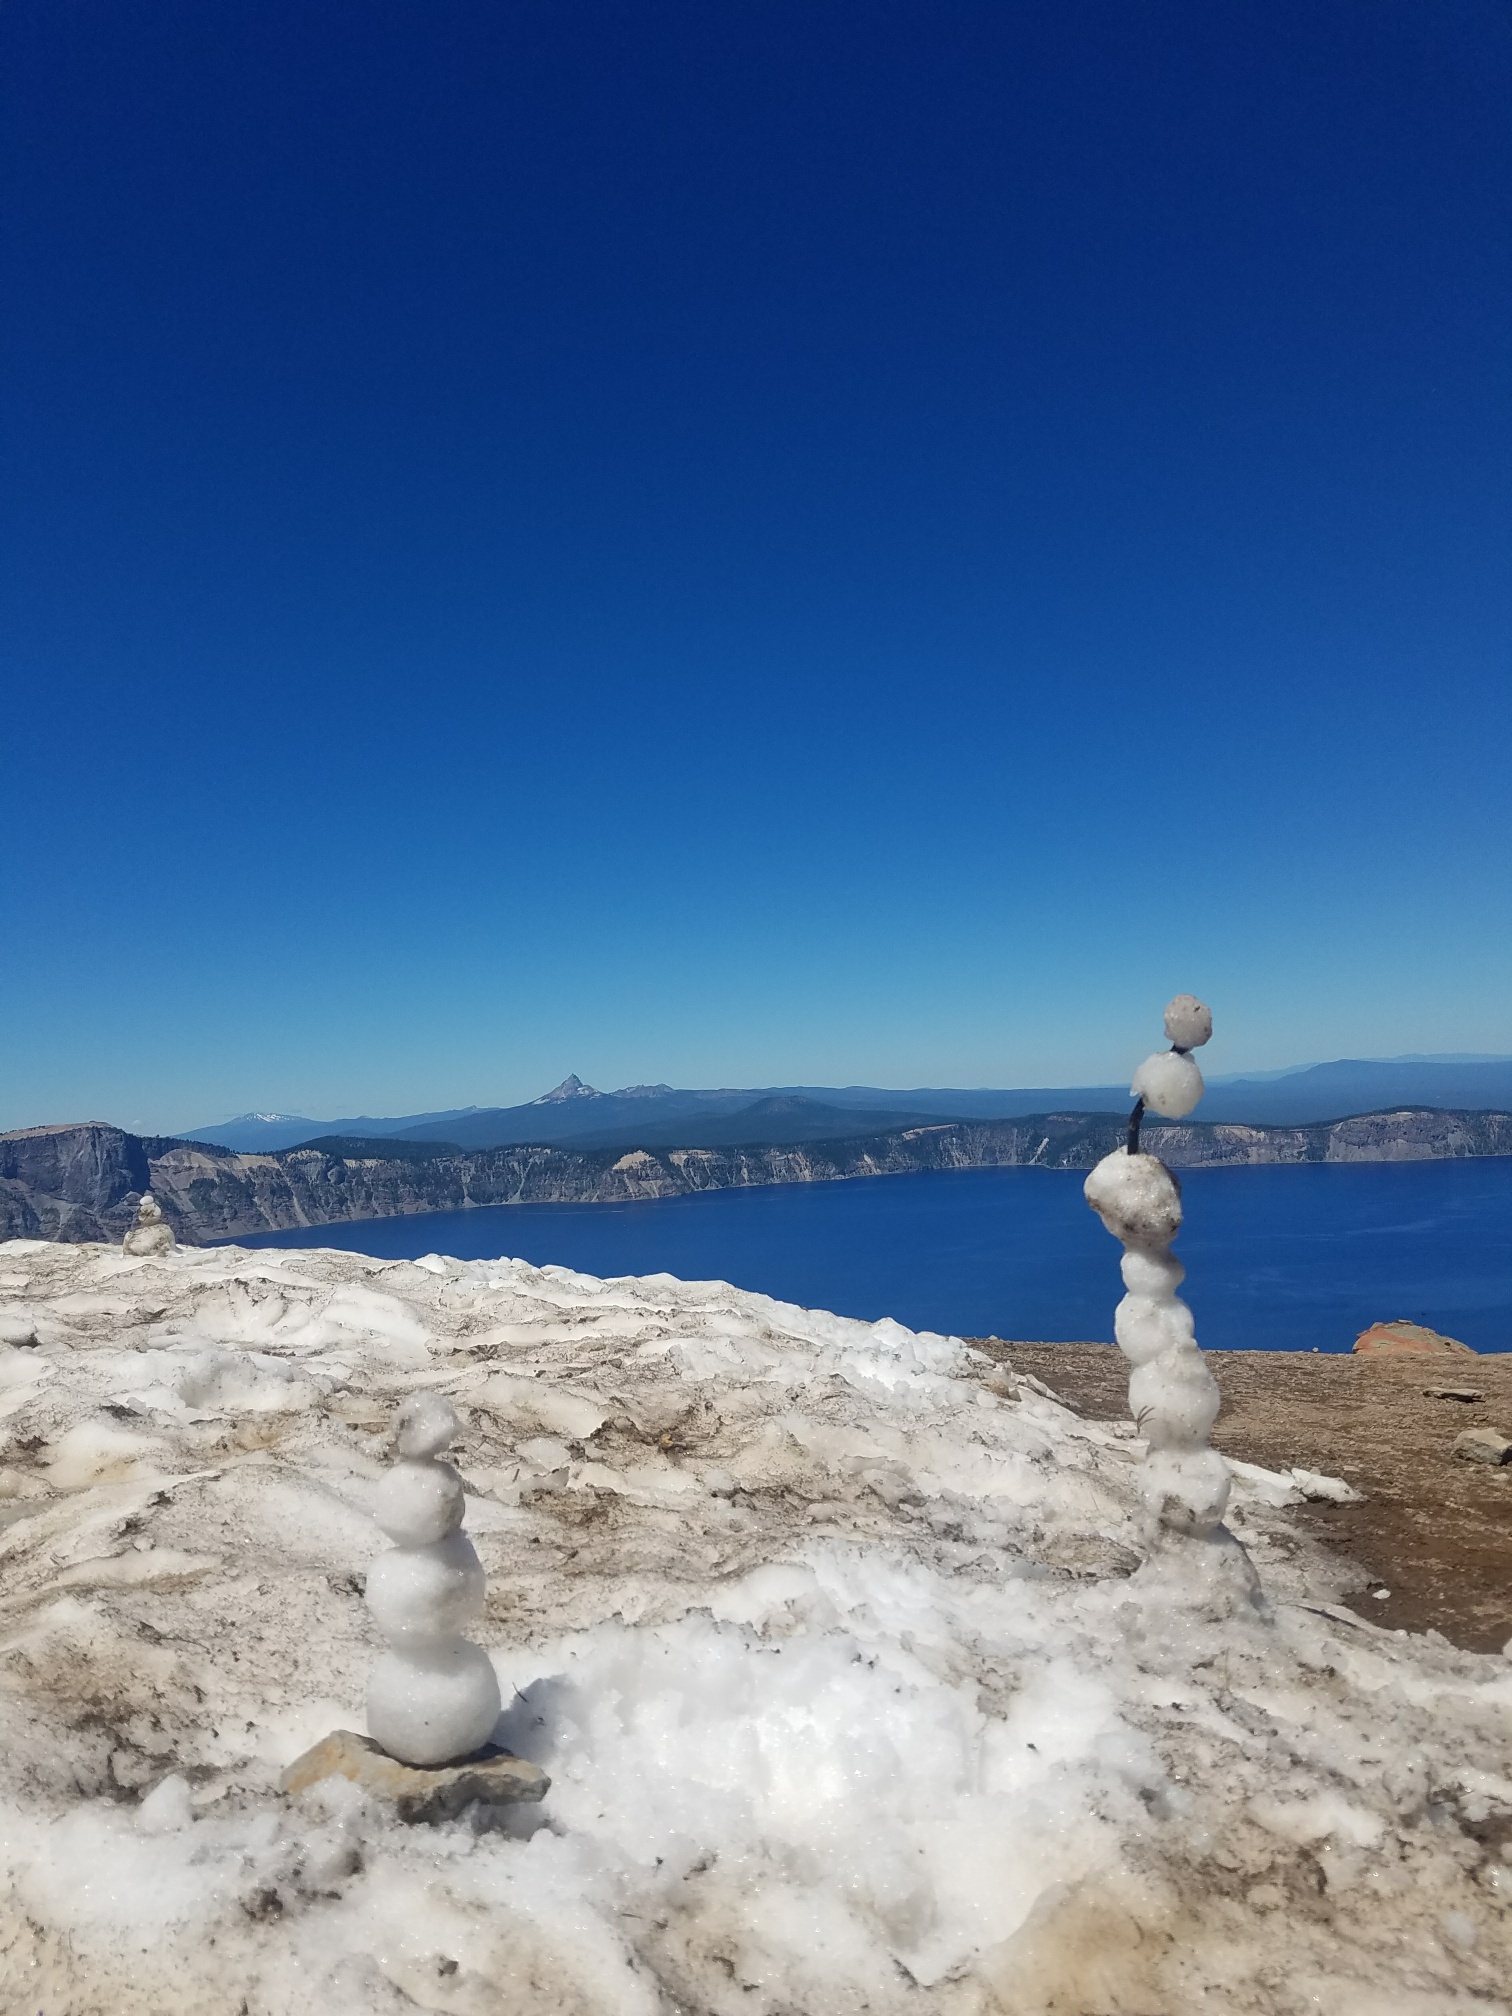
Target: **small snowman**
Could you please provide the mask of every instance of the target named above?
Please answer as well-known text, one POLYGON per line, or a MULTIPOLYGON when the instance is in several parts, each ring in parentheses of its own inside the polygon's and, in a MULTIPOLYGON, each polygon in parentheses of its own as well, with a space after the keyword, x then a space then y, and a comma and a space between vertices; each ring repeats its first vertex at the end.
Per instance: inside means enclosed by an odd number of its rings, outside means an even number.
POLYGON ((123 1253, 137 1257, 149 1257, 166 1253, 174 1249, 176 1242, 175 1235, 150 1189, 140 1199, 136 1221, 123 1238, 123 1253))
POLYGON ((1191 1311, 1176 1293, 1186 1271, 1169 1249, 1183 1219, 1178 1181, 1160 1160, 1139 1150, 1139 1125, 1145 1109, 1179 1120, 1192 1111, 1204 1092, 1202 1076, 1191 1051, 1207 1042, 1213 1030, 1210 1010, 1190 995, 1179 995, 1165 1011, 1165 1029, 1173 1047, 1148 1057, 1135 1073, 1131 1089, 1136 1098, 1127 1144, 1098 1162, 1083 1186, 1087 1201, 1126 1250, 1120 1267, 1127 1292, 1115 1311, 1115 1338, 1131 1364, 1130 1409, 1149 1446, 1139 1483, 1153 1541, 1170 1532, 1211 1539, 1218 1534, 1230 1489, 1228 1466, 1207 1440, 1220 1408, 1220 1393, 1197 1345, 1191 1311))
POLYGON ((502 1709, 497 1677, 484 1650, 461 1635, 461 1628, 481 1615, 485 1591, 483 1566, 462 1528, 465 1507, 463 1483, 455 1467, 441 1458, 459 1430, 452 1403, 436 1393, 422 1391, 401 1405, 395 1423, 398 1458, 379 1486, 373 1515, 394 1546, 370 1569, 365 1590, 368 1610, 389 1647, 372 1671, 367 1694, 368 1733, 390 1757, 416 1767, 434 1768, 468 1758, 486 1745, 502 1709))

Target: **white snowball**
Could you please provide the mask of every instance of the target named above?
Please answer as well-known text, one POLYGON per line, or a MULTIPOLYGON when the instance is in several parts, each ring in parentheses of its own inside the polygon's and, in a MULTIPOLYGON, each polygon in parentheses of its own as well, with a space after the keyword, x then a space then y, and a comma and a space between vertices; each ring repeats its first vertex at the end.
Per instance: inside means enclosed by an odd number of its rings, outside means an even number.
POLYGON ((385 1474, 374 1497, 373 1516, 380 1529, 399 1546, 416 1547, 440 1541, 460 1528, 466 1511, 462 1479, 452 1465, 431 1460, 403 1460, 394 1464, 385 1474))
POLYGON ((460 1424, 454 1406, 445 1396, 431 1391, 421 1391, 410 1396, 399 1409, 395 1418, 396 1446, 401 1457, 415 1459, 435 1456, 450 1445, 458 1432, 460 1424))
POLYGON ((1126 1250, 1121 1261, 1121 1273, 1126 1288, 1134 1295, 1161 1301, 1172 1297, 1184 1279, 1186 1270, 1180 1261, 1167 1250, 1132 1246, 1126 1250))
POLYGON ((380 1632, 391 1641, 411 1636, 437 1637, 454 1635, 482 1612, 486 1576, 467 1534, 457 1531, 434 1545, 398 1548, 376 1559, 368 1573, 365 1601, 380 1632))
POLYGON ((1164 1028, 1169 1041, 1185 1051, 1199 1047, 1210 1041, 1213 1026, 1211 1010, 1191 994, 1180 994, 1169 1003, 1164 1013, 1164 1028))
POLYGON ((1227 1503, 1231 1482, 1229 1468, 1219 1453, 1209 1448, 1191 1451, 1151 1450, 1140 1472, 1139 1487, 1142 1498, 1161 1526, 1188 1533, 1207 1533, 1220 1522, 1227 1503))
POLYGON ((482 1649, 464 1639, 447 1644, 385 1653, 373 1670, 367 1693, 367 1731, 391 1757, 419 1767, 435 1766, 459 1761, 481 1748, 489 1739, 501 1711, 501 1699, 495 1669, 482 1649))
POLYGON ((1179 1185, 1170 1171, 1154 1156, 1141 1154, 1130 1157, 1125 1148, 1119 1148, 1096 1165, 1084 1183, 1084 1196, 1110 1232, 1126 1244, 1167 1245, 1180 1227, 1182 1217, 1179 1185))
POLYGON ((1195 1349, 1195 1329, 1191 1312, 1185 1303, 1174 1299, 1154 1299, 1131 1294, 1119 1301, 1114 1316, 1115 1338, 1120 1349, 1134 1366, 1141 1366, 1170 1352, 1195 1349))
POLYGON ((1221 1395, 1209 1368, 1194 1348, 1170 1351, 1137 1367, 1130 1378, 1129 1397, 1130 1411, 1151 1449, 1202 1450, 1220 1409, 1221 1395))
POLYGON ((1143 1098, 1147 1107, 1164 1117, 1179 1120, 1192 1111, 1203 1096, 1204 1084, 1201 1072, 1194 1059, 1179 1051, 1155 1052, 1143 1062, 1134 1075, 1131 1087, 1132 1096, 1143 1098))
POLYGON ((178 1774, 169 1774, 141 1802, 137 1811, 137 1825, 142 1832, 153 1834, 179 1832, 189 1827, 194 1819, 190 1788, 186 1780, 178 1774))

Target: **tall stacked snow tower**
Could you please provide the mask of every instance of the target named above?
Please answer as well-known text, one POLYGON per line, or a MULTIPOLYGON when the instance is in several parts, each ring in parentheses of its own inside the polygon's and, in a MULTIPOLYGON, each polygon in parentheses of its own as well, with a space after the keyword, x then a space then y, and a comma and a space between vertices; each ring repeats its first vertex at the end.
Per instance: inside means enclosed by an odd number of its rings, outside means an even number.
POLYGON ((1084 1186, 1087 1200, 1125 1250, 1120 1269, 1127 1292, 1115 1311, 1115 1337, 1131 1365, 1130 1410, 1148 1445, 1140 1483, 1151 1547, 1173 1534, 1223 1542, 1220 1551, 1244 1563, 1238 1579, 1249 1581, 1247 1558, 1220 1526, 1231 1486, 1228 1466, 1207 1440, 1220 1408, 1219 1389, 1197 1345, 1191 1311, 1176 1293, 1186 1274, 1170 1247, 1182 1221, 1181 1194, 1175 1175, 1155 1156, 1140 1151, 1139 1127, 1146 1109, 1171 1119, 1185 1118, 1201 1099, 1205 1084, 1192 1052, 1211 1039, 1212 1019, 1209 1009, 1191 995, 1178 995, 1166 1008, 1164 1021, 1171 1049, 1150 1055, 1135 1073, 1131 1089, 1136 1100, 1126 1144, 1095 1165, 1084 1186))

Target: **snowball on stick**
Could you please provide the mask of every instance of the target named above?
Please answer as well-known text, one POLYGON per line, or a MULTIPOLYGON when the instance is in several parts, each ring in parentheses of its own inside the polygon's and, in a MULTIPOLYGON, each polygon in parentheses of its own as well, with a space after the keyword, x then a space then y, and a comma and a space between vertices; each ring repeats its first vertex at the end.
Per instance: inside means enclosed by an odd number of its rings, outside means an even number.
POLYGON ((1175 1049, 1153 1054, 1138 1067, 1131 1084, 1131 1093, 1151 1110, 1167 1118, 1181 1119, 1191 1112, 1202 1098, 1205 1088, 1199 1067, 1191 1056, 1175 1049))
POLYGON ((1152 1054, 1137 1068, 1130 1090, 1140 1105, 1168 1118, 1182 1119, 1196 1107, 1205 1090, 1202 1074, 1190 1052, 1210 1040, 1212 1032, 1211 1011, 1191 994, 1176 996, 1165 1009, 1164 1028, 1172 1048, 1152 1054))
POLYGON ((389 1646, 371 1675, 367 1699, 368 1732, 390 1756, 410 1765, 431 1767, 459 1761, 486 1745, 500 1713, 501 1699, 494 1669, 484 1650, 460 1634, 482 1611, 485 1589, 484 1569, 462 1528, 465 1502, 461 1477, 441 1456, 458 1431, 456 1411, 444 1397, 426 1391, 413 1396, 398 1410, 396 1437, 399 1458, 380 1484, 373 1516, 395 1546, 372 1565, 365 1590, 369 1612, 389 1646))
POLYGON ((1197 1346, 1191 1312, 1176 1293, 1185 1271, 1169 1249, 1183 1219, 1179 1184, 1161 1161, 1138 1150, 1138 1122, 1145 1107, 1170 1118, 1182 1118, 1194 1108, 1204 1091, 1201 1073, 1188 1052, 1210 1040, 1211 1012, 1191 995, 1181 995, 1168 1005, 1164 1024, 1173 1048, 1147 1058, 1133 1078, 1136 1103, 1128 1143, 1100 1161, 1087 1178, 1083 1193, 1108 1230, 1124 1244, 1122 1272, 1127 1292, 1115 1311, 1115 1337, 1131 1364, 1130 1409, 1149 1444, 1139 1486, 1154 1530, 1210 1535, 1221 1521, 1229 1493, 1229 1468, 1207 1442, 1221 1403, 1218 1388, 1197 1346))

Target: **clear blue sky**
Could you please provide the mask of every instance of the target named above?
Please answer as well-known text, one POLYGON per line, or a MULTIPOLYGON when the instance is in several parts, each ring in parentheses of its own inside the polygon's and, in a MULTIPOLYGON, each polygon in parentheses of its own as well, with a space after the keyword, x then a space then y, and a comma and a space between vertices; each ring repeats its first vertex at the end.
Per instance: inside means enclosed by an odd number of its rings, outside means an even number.
POLYGON ((1512 16, 1489 0, 1036 0, 588 5, 571 0, 11 0, 0 15, 5 232, 2 1123, 97 1117, 171 1129, 253 1106, 325 1116, 516 1100, 575 1070, 595 1082, 1080 1083, 1125 1070, 1156 1038, 1163 999, 1191 987, 1216 1006, 1215 1071, 1396 1051, 1512 1050, 1512 16))

